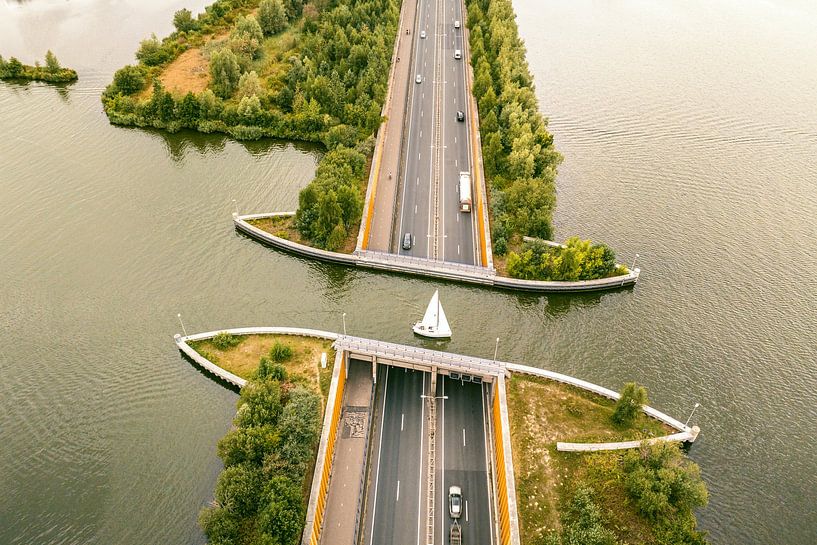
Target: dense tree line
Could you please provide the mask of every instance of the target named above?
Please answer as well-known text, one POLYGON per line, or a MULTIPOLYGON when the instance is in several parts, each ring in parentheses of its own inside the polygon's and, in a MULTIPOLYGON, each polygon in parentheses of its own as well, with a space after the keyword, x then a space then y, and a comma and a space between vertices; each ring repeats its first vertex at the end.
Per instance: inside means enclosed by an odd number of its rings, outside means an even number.
POLYGON ((297 225, 303 236, 319 247, 336 248, 363 211, 361 182, 370 138, 381 122, 381 111, 386 92, 389 63, 397 28, 399 9, 397 0, 266 0, 218 0, 195 18, 188 10, 181 10, 174 15, 175 33, 161 41, 154 36, 142 41, 136 55, 138 63, 121 68, 103 94, 104 108, 112 123, 178 131, 184 127, 204 132, 223 132, 241 140, 271 137, 321 142, 330 150, 314 182, 302 193, 297 225), (165 90, 158 78, 163 67, 189 47, 203 44, 203 37, 228 28, 230 33, 214 50, 201 49, 209 55, 210 85, 204 92, 180 94, 165 90), (268 39, 288 28, 295 28, 293 48, 274 52, 276 63, 264 56, 268 39), (271 73, 265 72, 271 64, 277 68, 271 73), (153 86, 148 98, 142 91, 153 86), (248 13, 257 6, 256 16, 248 13), (331 153, 340 146, 346 149, 331 153))
POLYGON ((15 79, 41 81, 52 83, 62 83, 76 81, 78 78, 76 71, 72 69, 62 67, 54 54, 49 49, 45 56, 45 66, 41 66, 38 60, 34 66, 25 65, 16 58, 12 56, 7 62, 0 54, 0 79, 15 79))
POLYGON ((566 241, 564 247, 554 247, 537 240, 525 243, 519 253, 511 252, 507 260, 507 272, 512 277, 531 280, 579 281, 608 277, 626 273, 626 269, 616 264, 615 253, 606 245, 602 243, 593 244, 588 240, 582 240, 577 237, 572 237, 566 241))
POLYGON ((556 168, 563 158, 555 149, 545 120, 539 111, 523 43, 519 37, 511 0, 467 0, 468 20, 474 78, 473 91, 479 111, 485 173, 491 184, 493 207, 493 237, 498 255, 504 254, 508 243, 513 235, 526 235, 546 239, 552 236, 552 212, 555 205, 555 184, 556 168))
POLYGON ((299 543, 305 516, 304 481, 312 466, 316 447, 320 436, 321 400, 318 394, 302 385, 300 377, 289 377, 281 363, 292 356, 291 347, 278 343, 262 360, 256 377, 242 389, 233 429, 218 442, 218 453, 224 463, 224 469, 217 480, 214 505, 202 510, 199 521, 212 545, 293 545, 299 543))

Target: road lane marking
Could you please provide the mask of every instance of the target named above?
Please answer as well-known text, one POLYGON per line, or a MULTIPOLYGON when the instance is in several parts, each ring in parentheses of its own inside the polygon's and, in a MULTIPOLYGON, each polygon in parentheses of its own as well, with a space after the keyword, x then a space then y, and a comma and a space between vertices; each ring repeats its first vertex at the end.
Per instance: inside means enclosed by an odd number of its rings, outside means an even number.
POLYGON ((420 181, 419 177, 418 178, 417 176, 416 185, 419 185, 419 181, 420 181))
POLYGON ((466 431, 464 427, 462 431, 463 441, 463 446, 466 446, 466 431))
POLYGON ((465 518, 466 522, 469 521, 469 513, 468 506, 468 502, 466 499, 465 504, 465 518))
MULTIPOLYGON (((458 243, 457 248, 457 252, 459 256, 460 254, 460 246, 458 243)), ((463 432, 463 445, 465 445, 464 434, 464 429, 463 432)))
POLYGON ((397 483, 396 498, 396 502, 399 502, 400 490, 400 482, 398 479, 397 483))
POLYGON ((401 413, 401 433, 404 429, 404 413, 401 413))
POLYGON ((414 212, 416 216, 418 209, 418 208, 417 204, 415 204, 415 208, 414 212))
POLYGON ((386 398, 387 397, 388 377, 389 368, 387 367, 386 368, 382 410, 381 415, 381 423, 378 446, 378 453, 377 457, 378 465, 375 483, 375 487, 372 510, 372 533, 370 541, 370 545, 373 545, 374 531, 374 527, 377 519, 375 517, 377 502, 378 485, 381 466, 382 441, 384 422, 386 398))
POLYGON ((458 161, 459 160, 455 159, 455 167, 458 167, 458 161))
MULTIPOLYGON (((422 524, 422 517, 420 517, 422 501, 422 495, 420 492, 422 491, 423 473, 423 464, 424 438, 423 427, 425 420, 424 414, 425 404, 423 398, 420 398, 421 406, 420 431, 421 440, 420 449, 420 467, 418 480, 418 496, 417 519, 418 523, 417 530, 417 545, 420 545, 420 540, 422 524)), ((426 376, 423 372, 423 378, 421 394, 425 394, 425 388, 426 376)))

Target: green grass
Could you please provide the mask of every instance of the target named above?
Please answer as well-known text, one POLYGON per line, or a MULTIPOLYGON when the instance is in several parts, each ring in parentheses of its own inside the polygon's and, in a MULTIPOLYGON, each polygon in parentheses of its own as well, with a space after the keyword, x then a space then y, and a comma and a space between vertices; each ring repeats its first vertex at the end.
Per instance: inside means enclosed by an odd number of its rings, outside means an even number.
POLYGON ((610 419, 615 405, 614 401, 581 389, 546 379, 514 375, 508 383, 508 401, 522 545, 536 545, 550 532, 559 530, 561 509, 569 500, 580 482, 591 485, 598 493, 596 500, 603 510, 610 527, 616 532, 622 543, 654 543, 651 528, 638 514, 624 492, 619 464, 622 452, 592 454, 562 453, 556 450, 556 442, 604 442, 640 439, 673 433, 669 427, 643 414, 629 427, 615 426, 610 419))

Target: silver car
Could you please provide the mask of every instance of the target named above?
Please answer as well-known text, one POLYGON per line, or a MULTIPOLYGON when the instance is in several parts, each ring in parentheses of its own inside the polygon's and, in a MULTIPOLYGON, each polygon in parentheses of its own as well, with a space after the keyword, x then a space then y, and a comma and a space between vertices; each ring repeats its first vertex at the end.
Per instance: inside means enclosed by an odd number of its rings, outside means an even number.
POLYGON ((461 517, 462 511, 462 492, 460 486, 451 486, 449 489, 449 513, 451 518, 457 519, 461 517))
POLYGON ((422 76, 421 74, 417 74, 415 80, 416 83, 418 84, 422 83, 422 76))
POLYGON ((425 39, 426 37, 427 36, 425 31, 421 31, 420 36, 421 39, 425 39))

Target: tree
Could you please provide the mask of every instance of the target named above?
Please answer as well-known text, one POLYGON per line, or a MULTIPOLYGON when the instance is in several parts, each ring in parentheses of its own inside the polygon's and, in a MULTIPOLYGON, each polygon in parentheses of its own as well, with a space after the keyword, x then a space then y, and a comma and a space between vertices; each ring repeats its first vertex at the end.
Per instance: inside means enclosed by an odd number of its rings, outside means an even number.
POLYGON ((20 77, 23 74, 24 68, 23 64, 15 57, 11 57, 6 65, 6 73, 7 77, 12 78, 20 77))
POLYGON ((235 54, 230 49, 222 48, 212 53, 210 60, 210 71, 212 79, 211 86, 215 94, 222 98, 229 98, 235 90, 238 84, 240 77, 240 72, 238 62, 235 54))
POLYGON ((113 83, 116 89, 125 95, 131 95, 143 89, 146 84, 145 72, 143 68, 138 66, 127 65, 115 72, 113 83))
POLYGON ((261 466, 265 456, 275 449, 280 441, 279 434, 273 425, 264 425, 262 426, 242 427, 234 429, 227 433, 218 443, 217 452, 226 467, 242 463, 250 463, 261 466))
POLYGON ((262 0, 259 6, 258 15, 258 21, 265 35, 269 36, 279 33, 286 27, 288 23, 286 10, 282 0, 262 0))
POLYGON ((648 398, 646 389, 634 382, 630 382, 625 384, 612 416, 612 421, 619 426, 631 426, 642 409, 642 406, 648 403, 648 398))
POLYGON ((237 112, 243 122, 251 125, 257 123, 258 117, 261 112, 261 106, 259 97, 256 95, 252 95, 243 97, 238 105, 237 112))
POLYGON ((232 511, 241 518, 249 517, 256 513, 262 488, 262 477, 260 469, 247 464, 238 464, 224 469, 218 479, 215 490, 215 497, 219 505, 232 511))
POLYGON ((259 516, 259 524, 262 531, 275 539, 275 543, 287 544, 296 543, 303 529, 304 508, 300 489, 297 483, 283 476, 277 476, 270 481, 267 492, 263 498, 259 516))
POLYGON ((263 41, 263 32, 257 20, 252 15, 239 17, 230 35, 230 47, 236 54, 245 56, 250 60, 258 58, 261 52, 261 45, 263 41))
POLYGON ((241 75, 238 84, 238 97, 244 98, 245 97, 250 97, 254 95, 260 97, 264 95, 264 90, 257 74, 254 70, 241 75))
POLYGON ((320 430, 321 402, 319 396, 314 392, 301 387, 291 389, 289 402, 284 406, 279 425, 282 440, 281 451, 282 457, 296 464, 305 464, 310 457, 320 436, 320 430))
POLYGON ((262 380, 250 381, 241 391, 235 423, 238 426, 244 427, 276 425, 281 415, 282 407, 282 393, 280 383, 276 380, 262 380))
POLYGON ((195 128, 199 119, 200 113, 200 107, 198 99, 192 92, 188 92, 179 103, 177 109, 177 116, 180 122, 185 126, 191 128, 195 128))
POLYGON ((210 119, 214 119, 218 118, 223 108, 223 105, 220 99, 215 95, 211 89, 207 89, 198 95, 198 101, 200 105, 200 117, 210 119))
POLYGON ((51 50, 48 50, 45 56, 46 68, 50 73, 55 73, 61 70, 61 66, 56 57, 51 50))
POLYGON ((230 510, 220 507, 203 508, 199 516, 199 523, 207 536, 208 542, 212 545, 226 545, 239 542, 239 525, 240 521, 236 515, 230 510))
POLYGON ((136 54, 136 58, 147 66, 156 66, 167 62, 171 57, 171 53, 165 48, 161 44, 155 34, 152 34, 151 37, 140 42, 140 47, 136 54))
POLYGON ((184 8, 174 13, 173 22, 176 29, 180 32, 186 32, 198 30, 199 24, 192 16, 191 10, 184 8))

